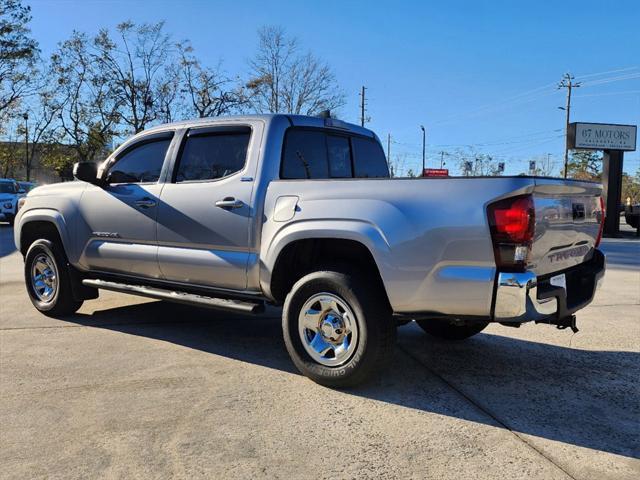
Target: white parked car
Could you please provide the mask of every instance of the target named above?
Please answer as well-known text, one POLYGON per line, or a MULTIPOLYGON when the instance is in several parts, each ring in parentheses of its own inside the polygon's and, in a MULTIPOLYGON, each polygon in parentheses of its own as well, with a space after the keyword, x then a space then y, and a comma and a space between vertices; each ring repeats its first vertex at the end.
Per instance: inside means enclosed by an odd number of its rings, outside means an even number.
POLYGON ((12 225, 13 225, 15 216, 17 212, 18 199, 25 195, 25 190, 21 188, 17 181, 10 179, 0 179, 0 221, 5 221, 12 225))

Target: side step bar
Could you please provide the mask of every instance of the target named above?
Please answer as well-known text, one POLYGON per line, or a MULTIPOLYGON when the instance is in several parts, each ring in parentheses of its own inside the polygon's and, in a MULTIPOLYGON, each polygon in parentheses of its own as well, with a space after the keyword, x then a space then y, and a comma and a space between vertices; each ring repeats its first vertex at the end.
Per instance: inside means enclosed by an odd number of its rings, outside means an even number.
POLYGON ((251 302, 211 297, 139 285, 133 285, 107 281, 96 279, 85 279, 81 282, 86 286, 101 289, 125 293, 191 305, 216 309, 246 313, 260 313, 264 311, 264 303, 251 302))

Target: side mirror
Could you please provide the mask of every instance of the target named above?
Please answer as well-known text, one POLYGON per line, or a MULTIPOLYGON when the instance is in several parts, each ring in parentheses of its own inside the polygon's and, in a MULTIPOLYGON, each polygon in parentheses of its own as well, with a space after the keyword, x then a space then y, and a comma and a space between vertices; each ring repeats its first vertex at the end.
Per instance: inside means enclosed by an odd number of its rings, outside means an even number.
POLYGON ((90 183, 99 186, 103 186, 104 182, 97 177, 98 171, 98 165, 93 162, 79 162, 74 164, 73 170, 73 174, 76 179, 90 183))

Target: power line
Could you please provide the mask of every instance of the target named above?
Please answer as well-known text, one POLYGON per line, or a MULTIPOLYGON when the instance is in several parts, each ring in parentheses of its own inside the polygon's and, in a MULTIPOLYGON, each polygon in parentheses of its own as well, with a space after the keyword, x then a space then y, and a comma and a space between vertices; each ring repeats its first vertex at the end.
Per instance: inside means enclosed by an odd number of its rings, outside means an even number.
POLYGON ((584 86, 594 86, 606 84, 614 82, 628 80, 638 78, 640 78, 640 72, 636 72, 638 73, 633 73, 619 76, 593 80, 584 82, 584 86))
POLYGON ((633 67, 628 67, 624 68, 601 72, 588 74, 584 75, 578 75, 578 78, 582 79, 587 78, 595 77, 596 76, 600 76, 613 73, 618 73, 633 70, 635 70, 639 68, 638 66, 631 66, 633 67))
MULTIPOLYGON (((524 143, 538 140, 541 138, 534 138, 539 136, 562 131, 562 129, 550 129, 552 130, 547 130, 506 137, 503 138, 485 142, 477 142, 461 144, 432 144, 430 148, 439 149, 437 148, 465 147, 469 148, 474 147, 478 147, 524 143)), ((414 143, 392 140, 393 144, 416 148, 421 148, 421 145, 414 143)))
POLYGON ((595 94, 591 94, 575 95, 574 98, 594 97, 607 96, 619 95, 632 94, 640 93, 640 90, 627 90, 629 91, 609 92, 595 94))
MULTIPOLYGON (((529 92, 511 97, 470 111, 452 115, 432 124, 431 126, 437 126, 442 125, 465 118, 473 117, 496 111, 501 109, 513 107, 532 102, 541 98, 556 94, 556 91, 547 91, 531 96, 531 93, 541 89, 536 89, 529 92)), ((540 88, 548 89, 554 84, 550 84, 540 88)))

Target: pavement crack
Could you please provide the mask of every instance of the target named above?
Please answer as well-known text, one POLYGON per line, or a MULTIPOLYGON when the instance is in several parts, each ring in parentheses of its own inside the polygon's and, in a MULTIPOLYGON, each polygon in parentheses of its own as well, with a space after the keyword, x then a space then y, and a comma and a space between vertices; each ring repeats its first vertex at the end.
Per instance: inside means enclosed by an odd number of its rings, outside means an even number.
POLYGON ((398 349, 438 379, 444 384, 480 411, 491 418, 500 426, 512 434, 518 440, 534 451, 543 458, 552 464, 566 475, 573 480, 578 480, 562 466, 544 452, 514 430, 489 409, 476 400, 470 395, 450 381, 445 377, 429 366, 418 357, 405 348, 398 341, 397 345, 398 349))

